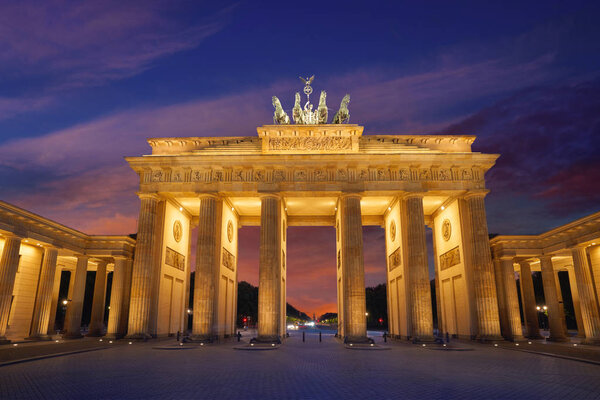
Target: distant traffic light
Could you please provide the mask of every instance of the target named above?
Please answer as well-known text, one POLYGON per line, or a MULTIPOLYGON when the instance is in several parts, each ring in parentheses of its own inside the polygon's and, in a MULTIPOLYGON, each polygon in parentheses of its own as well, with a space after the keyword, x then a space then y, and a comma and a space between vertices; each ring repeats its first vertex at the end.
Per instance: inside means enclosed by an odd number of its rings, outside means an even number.
POLYGON ((379 318, 378 320, 381 325, 383 322, 383 318, 379 318))

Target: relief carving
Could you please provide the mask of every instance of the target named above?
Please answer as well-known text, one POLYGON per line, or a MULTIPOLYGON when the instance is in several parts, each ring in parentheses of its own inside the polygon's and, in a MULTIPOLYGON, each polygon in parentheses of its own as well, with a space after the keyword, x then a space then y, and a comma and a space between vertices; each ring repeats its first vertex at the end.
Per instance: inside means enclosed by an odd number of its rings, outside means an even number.
POLYGON ((444 270, 449 268, 460 263, 460 252, 458 246, 441 255, 440 256, 440 270, 444 270))
POLYGON ((397 267, 401 265, 401 256, 400 247, 399 247, 391 254, 390 255, 388 261, 388 265, 389 271, 391 271, 397 267))
POLYGON ((345 137, 285 137, 277 138, 271 137, 268 142, 269 150, 281 151, 286 150, 308 150, 327 151, 352 150, 352 142, 351 138, 345 137))
POLYGON ((222 262, 224 266, 232 271, 235 271, 235 256, 231 253, 224 247, 222 249, 222 262))
POLYGON ((152 181, 155 182, 162 182, 163 180, 163 172, 161 171, 154 171, 152 177, 152 181))
POLYGON ((399 172, 399 179, 404 181, 409 180, 410 174, 409 170, 407 169, 400 169, 399 172))
POLYGON ((185 256, 170 248, 166 246, 165 259, 165 264, 183 271, 185 270, 185 256))

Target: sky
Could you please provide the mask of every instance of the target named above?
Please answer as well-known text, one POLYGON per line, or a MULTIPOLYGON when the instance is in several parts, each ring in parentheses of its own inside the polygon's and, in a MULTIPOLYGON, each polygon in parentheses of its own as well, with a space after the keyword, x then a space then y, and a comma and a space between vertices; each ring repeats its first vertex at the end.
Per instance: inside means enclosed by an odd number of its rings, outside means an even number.
MULTIPOLYGON (((272 122, 271 95, 278 95, 286 109, 292 107, 293 93, 303 87, 297 76, 315 75, 314 91, 327 90, 330 104, 338 103, 346 92, 351 94, 351 122, 365 126, 365 134, 476 134, 473 150, 501 155, 495 167, 485 176, 491 192, 486 199, 489 232, 503 234, 538 233, 600 210, 600 23, 600 3, 591 1, 467 2, 318 2, 314 3, 166 1, 4 1, 0 1, 0 199, 90 234, 127 234, 136 232, 139 201, 135 193, 139 181, 122 157, 149 154, 148 137, 185 136, 253 136, 257 126, 272 122)), ((288 258, 288 302, 309 314, 336 310, 334 229, 293 227, 289 229, 288 258)), ((370 227, 364 229, 366 284, 374 285, 385 281, 383 230, 370 227)), ((258 228, 247 227, 240 230, 239 279, 258 283, 258 228)))

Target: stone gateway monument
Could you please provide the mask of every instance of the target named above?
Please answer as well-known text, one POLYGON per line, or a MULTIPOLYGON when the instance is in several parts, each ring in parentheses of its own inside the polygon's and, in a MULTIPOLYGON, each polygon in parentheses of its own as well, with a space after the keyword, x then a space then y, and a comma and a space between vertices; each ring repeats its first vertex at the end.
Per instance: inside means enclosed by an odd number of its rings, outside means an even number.
POLYGON ((135 260, 133 266, 128 334, 129 338, 144 338, 180 330, 184 313, 184 297, 189 284, 190 230, 197 224, 198 230, 192 340, 206 340, 235 334, 237 281, 238 229, 244 225, 260 226, 258 341, 275 342, 285 335, 286 273, 286 230, 288 226, 333 226, 336 230, 337 293, 339 322, 338 333, 349 343, 367 342, 362 225, 376 225, 385 228, 389 322, 391 336, 423 341, 433 340, 433 325, 425 231, 426 224, 433 228, 440 318, 445 321, 445 331, 466 338, 496 339, 501 337, 499 312, 484 204, 486 192, 484 174, 493 166, 498 155, 471 152, 474 136, 410 135, 363 135, 363 126, 349 124, 349 95, 345 96, 331 123, 327 123, 326 95, 323 91, 316 111, 309 100, 311 78, 305 80, 306 103, 302 107, 297 93, 291 120, 277 97, 273 97, 275 124, 258 127, 256 136, 243 137, 150 138, 151 155, 125 158, 140 178, 139 195, 141 202, 135 260))
POLYGON ((0 200, 0 344, 25 338, 44 340, 56 333, 57 307, 64 308, 63 338, 80 338, 87 271, 95 271, 91 320, 87 335, 144 339, 186 331, 187 314, 193 313, 192 340, 201 342, 234 335, 237 310, 238 229, 243 226, 260 226, 258 342, 273 344, 285 337, 287 227, 292 226, 335 226, 336 252, 331 261, 337 272, 338 333, 349 344, 367 342, 362 225, 375 225, 385 228, 386 278, 389 333, 396 338, 424 341, 434 340, 433 307, 437 310, 439 332, 463 338, 520 340, 540 337, 532 271, 541 271, 551 340, 568 341, 559 272, 567 273, 578 331, 587 343, 600 344, 600 312, 597 301, 600 278, 600 212, 539 235, 497 236, 489 241, 484 202, 487 193, 484 176, 499 156, 471 151, 475 136, 443 135, 363 135, 364 127, 350 123, 350 95, 342 97, 338 111, 327 109, 327 94, 322 91, 316 109, 310 102, 313 77, 304 79, 305 103, 296 92, 292 109, 288 109, 274 96, 274 124, 258 127, 254 137, 180 137, 148 139, 152 154, 125 159, 139 176, 140 211, 137 237, 87 235, 0 200), (433 233, 436 303, 432 305, 425 232, 428 225, 433 233), (191 260, 191 230, 198 226, 193 304, 189 304, 191 260), (526 334, 522 328, 515 272, 519 272, 526 334), (113 272, 109 308, 104 308, 108 273, 113 272), (68 282, 68 296, 60 299, 61 281, 68 282))

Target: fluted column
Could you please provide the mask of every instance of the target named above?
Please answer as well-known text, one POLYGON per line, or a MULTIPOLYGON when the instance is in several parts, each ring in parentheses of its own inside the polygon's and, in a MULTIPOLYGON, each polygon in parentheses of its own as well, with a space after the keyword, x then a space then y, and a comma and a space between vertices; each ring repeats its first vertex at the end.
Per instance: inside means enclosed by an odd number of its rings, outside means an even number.
POLYGON ((520 280, 522 296, 523 310, 525 317, 527 328, 527 337, 534 339, 541 338, 539 331, 539 326, 533 282, 531 273, 530 264, 526 261, 522 261, 520 264, 520 280))
POLYGON ((47 333, 48 322, 50 318, 50 314, 52 303, 52 295, 56 274, 56 270, 58 250, 55 248, 45 248, 43 258, 39 279, 37 293, 29 338, 34 339, 51 340, 47 333))
POLYGON ((114 262, 114 269, 111 290, 110 305, 107 332, 107 336, 116 338, 120 337, 120 331, 119 326, 121 319, 121 314, 123 310, 123 296, 125 280, 127 259, 118 257, 115 257, 114 262))
POLYGON ((540 257, 541 270, 543 283, 545 303, 547 307, 550 332, 549 340, 556 341, 566 341, 568 340, 564 332, 564 327, 561 318, 560 306, 556 289, 556 285, 554 269, 552 263, 551 256, 545 255, 540 257))
POLYGON ((281 312, 281 232, 282 215, 281 210, 281 198, 275 195, 263 195, 261 199, 260 257, 259 262, 259 288, 258 311, 258 341, 274 341, 279 340, 279 331, 281 312))
POLYGON ((59 299, 58 299, 60 288, 61 281, 62 271, 61 269, 57 269, 55 273, 56 275, 54 281, 52 292, 52 296, 50 312, 50 317, 48 321, 47 331, 47 335, 53 335, 55 332, 54 327, 55 329, 56 316, 58 305, 59 299))
POLYGON ((505 281, 503 285, 508 326, 507 333, 507 339, 512 340, 523 340, 523 332, 520 314, 517 289, 514 271, 514 264, 512 256, 511 258, 504 258, 500 260, 502 271, 502 279, 505 281))
POLYGON ((21 238, 14 236, 6 236, 0 260, 0 344, 8 342, 5 336, 6 334, 15 279, 18 268, 19 260, 19 252, 21 244, 21 238))
POLYGON ((88 334, 88 336, 95 337, 102 336, 104 332, 104 319, 105 303, 106 289, 107 263, 104 261, 98 261, 94 287, 92 308, 90 324, 88 334))
POLYGON ((351 194, 342 196, 339 201, 340 223, 341 262, 343 285, 344 327, 344 334, 347 342, 362 342, 367 341, 366 322, 366 303, 363 246, 360 195, 351 194))
POLYGON ((193 316, 192 339, 200 341, 209 340, 216 335, 216 315, 217 311, 216 288, 220 264, 220 252, 221 224, 223 201, 215 196, 204 196, 200 199, 199 222, 196 253, 196 263, 194 289, 194 299, 193 316))
POLYGON ((556 291, 559 305, 559 309, 560 317, 565 337, 568 337, 568 331, 566 323, 566 319, 564 309, 564 303, 561 288, 559 276, 559 271, 555 269, 554 276, 555 274, 556 291))
POLYGON ((469 193, 465 198, 468 216, 467 220, 469 225, 471 241, 470 252, 472 267, 473 282, 478 323, 478 338, 490 340, 495 339, 501 339, 501 335, 496 288, 492 263, 484 200, 485 192, 469 193))
POLYGON ((124 264, 124 278, 122 300, 122 306, 119 324, 118 325, 118 337, 124 337, 127 333, 127 328, 129 317, 130 302, 130 298, 132 282, 132 269, 133 259, 127 259, 124 264))
POLYGON ((581 308, 580 304, 575 275, 573 267, 569 267, 571 268, 567 268, 569 280, 569 284, 571 293, 572 300, 576 321, 578 333, 577 336, 585 339, 585 330, 583 326, 583 321, 581 312, 581 308))
POLYGON ((405 248, 407 265, 405 269, 408 275, 408 286, 409 290, 408 297, 411 326, 409 335, 416 340, 433 340, 433 320, 426 245, 425 226, 422 195, 415 194, 406 196, 402 200, 403 221, 402 226, 405 230, 406 244, 405 248))
POLYGON ((572 249, 573 262, 574 266, 574 270, 579 298, 583 326, 585 333, 585 342, 596 344, 600 343, 600 315, 594 294, 594 289, 587 257, 586 250, 584 247, 577 247, 572 249))
POLYGON ((158 196, 153 194, 140 194, 141 203, 138 224, 138 228, 132 277, 131 298, 128 327, 128 337, 135 339, 147 339, 151 337, 149 333, 150 326, 149 322, 152 303, 153 276, 156 262, 156 248, 161 244, 156 234, 158 215, 157 211, 159 200, 158 196))
POLYGON ((77 256, 77 263, 73 285, 72 297, 68 303, 65 320, 65 338, 78 338, 82 337, 81 332, 81 322, 84 298, 87 273, 88 261, 89 257, 84 255, 77 256))
POLYGON ((494 258, 493 260, 497 297, 499 314, 500 320, 501 332, 504 338, 510 339, 512 336, 511 330, 511 326, 510 322, 508 318, 508 312, 506 299, 505 280, 503 274, 503 264, 500 259, 494 258))

